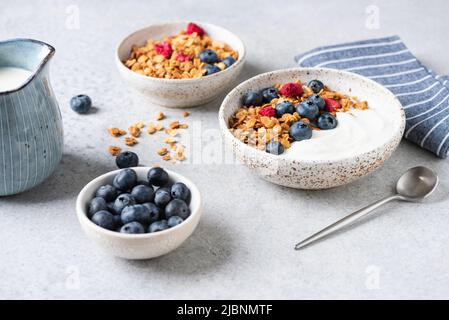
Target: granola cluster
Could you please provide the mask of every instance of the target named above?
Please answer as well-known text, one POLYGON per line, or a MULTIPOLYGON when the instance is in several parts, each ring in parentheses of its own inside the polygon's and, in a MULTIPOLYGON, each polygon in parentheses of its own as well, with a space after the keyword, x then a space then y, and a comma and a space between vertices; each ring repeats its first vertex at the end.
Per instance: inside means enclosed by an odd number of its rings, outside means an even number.
MULTIPOLYGON (((171 162, 182 161, 185 159, 185 147, 178 143, 177 137, 179 136, 178 129, 187 129, 188 125, 177 120, 172 121, 165 126, 161 121, 166 118, 165 113, 159 112, 155 116, 156 122, 150 122, 146 125, 142 120, 129 126, 127 131, 114 127, 108 128, 108 133, 113 137, 118 138, 124 136, 123 143, 128 146, 132 147, 138 143, 144 128, 146 128, 146 132, 150 135, 154 135, 155 133, 160 131, 165 133, 166 137, 162 140, 168 147, 162 147, 155 152, 165 161, 173 161, 171 162)), ((114 145, 108 146, 108 151, 112 156, 116 156, 121 153, 122 149, 114 145)), ((184 119, 189 115, 187 112, 182 112, 181 115, 184 119)))
POLYGON ((311 138, 313 131, 333 129, 337 126, 336 112, 349 112, 352 108, 364 110, 368 108, 367 102, 330 89, 317 80, 312 80, 309 85, 305 85, 298 81, 281 85, 277 84, 261 91, 249 91, 243 97, 242 102, 243 106, 229 119, 229 127, 234 136, 243 142, 260 150, 264 150, 270 153, 280 154, 290 147, 292 142, 311 138), (319 85, 313 85, 312 81, 318 81, 319 85))
POLYGON ((238 59, 238 53, 232 49, 229 45, 223 42, 213 40, 197 25, 193 23, 189 23, 186 30, 181 30, 178 34, 171 36, 166 36, 160 41, 149 39, 144 46, 137 46, 133 47, 129 58, 124 63, 126 67, 140 74, 152 77, 171 79, 180 79, 197 78, 223 70, 230 65, 227 61, 234 61, 238 59), (216 55, 216 59, 208 60, 208 57, 201 59, 200 53, 211 49, 216 55))

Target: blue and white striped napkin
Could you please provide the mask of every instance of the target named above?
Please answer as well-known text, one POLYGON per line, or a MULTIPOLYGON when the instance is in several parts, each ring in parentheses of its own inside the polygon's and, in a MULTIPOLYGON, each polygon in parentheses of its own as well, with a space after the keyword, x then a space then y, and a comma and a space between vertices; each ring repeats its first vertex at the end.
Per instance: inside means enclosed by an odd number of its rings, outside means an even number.
POLYGON ((447 157, 449 146, 449 76, 440 76, 428 69, 411 53, 398 36, 360 41, 337 45, 321 47, 296 56, 295 60, 301 67, 325 67, 345 70, 360 74, 380 83, 393 92, 403 105, 406 115, 406 126, 404 137, 409 140, 443 158, 447 157))

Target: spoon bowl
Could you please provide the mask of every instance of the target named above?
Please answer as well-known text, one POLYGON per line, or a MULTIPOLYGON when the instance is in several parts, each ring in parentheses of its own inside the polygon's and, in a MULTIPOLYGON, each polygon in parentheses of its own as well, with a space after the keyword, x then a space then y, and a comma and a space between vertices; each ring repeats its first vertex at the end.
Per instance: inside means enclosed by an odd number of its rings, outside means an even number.
POLYGON ((408 170, 401 176, 397 182, 396 187, 396 192, 400 195, 402 200, 409 201, 417 201, 421 200, 429 195, 434 191, 438 184, 438 177, 433 171, 428 168, 422 166, 418 166, 408 170))

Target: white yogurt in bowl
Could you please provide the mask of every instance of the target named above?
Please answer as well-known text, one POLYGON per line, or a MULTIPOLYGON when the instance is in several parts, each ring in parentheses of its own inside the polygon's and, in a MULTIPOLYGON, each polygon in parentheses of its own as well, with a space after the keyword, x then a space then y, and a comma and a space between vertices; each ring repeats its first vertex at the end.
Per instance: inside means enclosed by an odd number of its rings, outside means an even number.
POLYGON ((0 92, 8 91, 16 89, 26 82, 27 79, 32 75, 31 71, 22 68, 10 67, 0 67, 0 92))
POLYGON ((281 156, 294 159, 303 160, 332 160, 344 158, 371 150, 383 144, 393 133, 393 123, 385 114, 369 105, 369 109, 364 110, 356 109, 346 112, 337 112, 336 116, 338 123, 336 128, 328 130, 313 131, 312 138, 308 140, 293 142, 290 148, 286 149, 285 153, 281 156))
POLYGON ((400 142, 405 126, 405 114, 399 101, 389 90, 374 81, 353 73, 328 68, 293 68, 264 73, 256 76, 240 84, 229 93, 222 103, 219 113, 219 122, 225 144, 232 150, 236 157, 252 171, 266 180, 279 185, 302 189, 325 189, 347 184, 375 170, 389 158, 400 142), (276 83, 281 84, 299 80, 304 84, 314 79, 318 79, 333 90, 368 102, 368 110, 353 109, 345 113, 337 113, 338 123, 336 129, 313 131, 311 139, 292 143, 290 148, 280 155, 271 154, 244 143, 234 136, 229 127, 229 120, 242 105, 242 96, 250 90, 260 90, 271 86, 276 83))

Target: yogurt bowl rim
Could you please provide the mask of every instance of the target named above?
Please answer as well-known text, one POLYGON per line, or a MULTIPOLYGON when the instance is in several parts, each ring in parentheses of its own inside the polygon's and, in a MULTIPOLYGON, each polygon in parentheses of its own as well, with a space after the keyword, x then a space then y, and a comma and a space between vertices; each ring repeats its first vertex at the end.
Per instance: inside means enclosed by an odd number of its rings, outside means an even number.
MULTIPOLYGON (((173 227, 160 231, 152 233, 134 234, 128 234, 106 229, 99 226, 92 222, 87 216, 87 212, 86 208, 89 200, 84 200, 84 198, 92 200, 87 193, 96 190, 91 190, 95 184, 101 181, 105 181, 128 167, 107 172, 93 179, 85 185, 78 195, 76 201, 76 211, 80 224, 86 224, 95 231, 103 234, 106 236, 111 236, 123 239, 149 239, 163 237, 168 235, 176 230, 181 228, 195 215, 201 215, 202 211, 202 200, 200 191, 194 183, 183 175, 167 169, 164 169, 168 174, 170 178, 174 178, 175 182, 187 183, 193 197, 194 193, 197 200, 198 205, 194 208, 191 207, 191 203, 188 204, 191 211, 190 215, 181 223, 173 227)), ((143 166, 141 167, 134 167, 128 168, 137 171, 149 170, 153 167, 147 167, 143 166)))
MULTIPOLYGON (((134 76, 138 79, 145 79, 148 81, 154 81, 162 83, 179 84, 185 83, 192 84, 196 82, 199 82, 205 79, 210 79, 218 77, 229 70, 234 69, 239 65, 243 63, 246 57, 246 48, 244 42, 233 32, 223 27, 213 24, 205 22, 195 21, 194 23, 204 28, 207 34, 207 28, 211 27, 212 28, 220 29, 231 34, 239 43, 242 49, 237 60, 229 67, 211 75, 203 76, 198 78, 176 79, 170 79, 147 76, 133 71, 125 66, 119 55, 119 51, 127 40, 133 36, 146 30, 152 27, 158 26, 163 27, 168 25, 187 24, 193 21, 181 20, 173 20, 175 21, 170 21, 152 24, 132 32, 122 39, 117 46, 115 52, 115 60, 120 69, 125 70, 134 76)), ((232 49, 237 51, 236 47, 232 49)))
POLYGON ((292 68, 280 69, 259 74, 246 80, 238 85, 227 94, 220 107, 218 115, 221 130, 224 135, 240 144, 244 148, 244 152, 250 152, 261 157, 267 156, 272 160, 294 162, 308 164, 325 164, 341 162, 352 161, 356 158, 375 152, 379 152, 385 149, 398 134, 403 135, 405 128, 405 113, 401 103, 392 92, 380 84, 364 76, 348 71, 322 67, 294 67, 292 68), (399 109, 399 115, 401 123, 394 129, 388 139, 379 145, 371 149, 350 155, 346 155, 329 159, 298 159, 291 157, 286 157, 281 154, 277 155, 265 152, 265 150, 260 150, 246 144, 235 137, 231 132, 227 122, 229 120, 224 118, 224 111, 228 106, 230 100, 234 98, 238 91, 257 79, 266 77, 270 75, 280 75, 291 72, 307 72, 309 71, 320 71, 346 75, 354 77, 361 81, 367 82, 373 85, 383 93, 391 98, 399 109))

